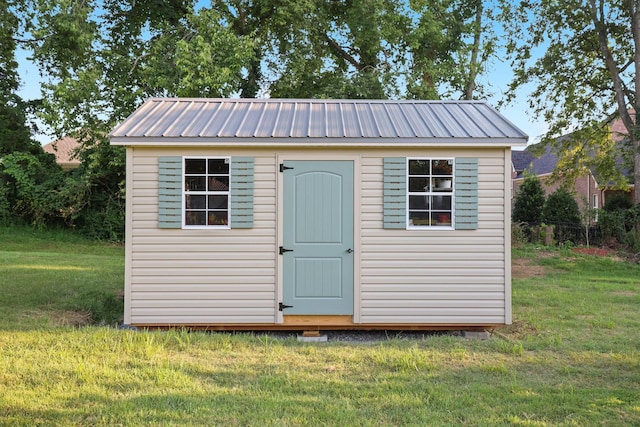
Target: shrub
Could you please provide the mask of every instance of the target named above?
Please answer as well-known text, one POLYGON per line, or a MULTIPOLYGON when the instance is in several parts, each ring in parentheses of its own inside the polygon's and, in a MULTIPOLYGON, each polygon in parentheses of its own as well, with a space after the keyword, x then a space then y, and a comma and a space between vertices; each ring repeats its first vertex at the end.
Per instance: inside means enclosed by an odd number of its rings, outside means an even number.
POLYGON ((603 209, 600 213, 598 222, 604 241, 610 244, 620 244, 625 246, 634 251, 640 250, 640 204, 629 209, 607 210, 603 209))
POLYGON ((60 197, 61 190, 64 186, 64 176, 62 170, 52 159, 24 152, 16 152, 4 156, 0 165, 0 183, 4 193, 4 201, 0 206, 0 215, 5 221, 29 223, 40 228, 53 223, 60 218, 66 201, 60 197))
POLYGON ((581 223, 579 207, 571 193, 565 188, 561 187, 551 194, 550 194, 545 203, 542 210, 542 216, 544 221, 550 223, 564 223, 570 225, 580 225, 581 223))
POLYGON ((629 197, 623 194, 614 194, 607 199, 603 207, 604 210, 610 212, 631 209, 633 205, 629 197))
POLYGON ((540 181, 537 176, 531 174, 527 174, 518 191, 515 196, 513 213, 512 214, 512 219, 514 223, 522 222, 531 223, 537 223, 541 221, 542 217, 542 210, 545 200, 545 195, 540 181))
POLYGON ((527 223, 512 223, 511 229, 512 247, 520 247, 527 243, 529 239, 527 235, 527 223))

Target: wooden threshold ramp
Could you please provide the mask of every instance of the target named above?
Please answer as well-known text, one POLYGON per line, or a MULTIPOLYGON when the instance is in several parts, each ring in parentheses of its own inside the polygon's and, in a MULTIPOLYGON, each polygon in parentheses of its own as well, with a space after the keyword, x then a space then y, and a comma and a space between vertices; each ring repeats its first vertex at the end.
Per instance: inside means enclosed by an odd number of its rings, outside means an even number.
POLYGON ((453 330, 480 331, 505 325, 499 324, 484 324, 480 325, 458 324, 426 324, 404 323, 354 323, 351 315, 285 315, 281 324, 266 323, 192 324, 162 324, 158 323, 150 324, 134 323, 130 325, 142 329, 179 329, 225 331, 292 331, 301 330, 305 331, 322 330, 405 330, 420 331, 453 330))

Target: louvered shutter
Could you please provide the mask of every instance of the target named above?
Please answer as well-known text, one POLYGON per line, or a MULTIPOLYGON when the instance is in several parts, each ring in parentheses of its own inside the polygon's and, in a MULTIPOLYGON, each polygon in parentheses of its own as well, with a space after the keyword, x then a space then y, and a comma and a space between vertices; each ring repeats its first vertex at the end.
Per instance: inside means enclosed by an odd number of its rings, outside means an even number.
POLYGON ((383 158, 383 223, 385 229, 406 229, 406 158, 402 157, 395 157, 393 158, 383 158))
POLYGON ((455 229, 460 230, 469 230, 478 228, 478 158, 455 158, 455 229))
POLYGON ((182 169, 182 157, 176 156, 164 156, 159 158, 158 191, 158 228, 181 228, 182 224, 182 196, 181 187, 183 178, 182 169))
POLYGON ((231 174, 230 194, 231 196, 231 215, 230 224, 231 228, 253 228, 253 221, 254 211, 253 207, 254 199, 254 159, 251 157, 232 157, 230 170, 231 174))

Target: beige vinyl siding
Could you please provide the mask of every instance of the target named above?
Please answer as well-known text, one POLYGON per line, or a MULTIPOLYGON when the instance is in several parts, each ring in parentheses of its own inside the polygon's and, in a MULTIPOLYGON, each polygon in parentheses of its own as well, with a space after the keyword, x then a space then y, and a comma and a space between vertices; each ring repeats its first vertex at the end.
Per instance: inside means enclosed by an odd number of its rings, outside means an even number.
POLYGON ((267 148, 254 149, 172 148, 132 148, 129 182, 127 232, 127 283, 125 287, 130 303, 125 314, 125 322, 133 324, 278 324, 279 267, 277 217, 283 207, 277 196, 277 184, 282 175, 277 170, 277 158, 314 159, 358 159, 355 206, 355 245, 354 322, 368 324, 500 324, 509 321, 505 300, 510 301, 508 275, 510 260, 506 254, 508 238, 505 234, 505 204, 506 160, 505 149, 389 149, 361 148, 335 150, 311 148, 305 150, 280 148, 277 153, 267 148), (255 159, 254 194, 254 227, 250 229, 158 229, 158 156, 251 156, 255 159), (478 157, 478 230, 383 230, 383 157, 478 157))
POLYGON ((253 156, 246 152, 237 153, 232 150, 215 151, 210 149, 192 150, 138 149, 133 154, 131 201, 131 217, 128 224, 131 228, 130 261, 130 320, 131 324, 162 324, 275 323, 276 231, 276 169, 274 156, 255 156, 255 170, 254 227, 250 229, 158 229, 158 157, 167 155, 190 156, 253 156))
MULTIPOLYGON (((467 150, 447 150, 448 157, 478 157, 478 230, 394 230, 382 229, 383 207, 381 177, 383 171, 383 159, 378 156, 362 155, 361 225, 361 246, 360 321, 364 323, 475 324, 505 323, 505 269, 510 268, 505 258, 505 181, 504 150, 482 150, 478 153, 467 150)), ((421 157, 434 157, 430 152, 418 153, 394 152, 392 156, 421 157)))

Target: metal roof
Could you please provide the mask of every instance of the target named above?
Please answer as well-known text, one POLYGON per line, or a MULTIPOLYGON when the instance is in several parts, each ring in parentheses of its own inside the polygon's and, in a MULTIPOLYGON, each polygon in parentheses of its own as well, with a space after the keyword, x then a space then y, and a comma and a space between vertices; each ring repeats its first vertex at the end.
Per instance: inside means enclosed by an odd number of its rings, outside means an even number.
POLYGON ((524 145, 529 137, 489 105, 480 101, 349 100, 299 99, 243 99, 151 98, 111 132, 110 136, 112 144, 127 145, 231 142, 238 143, 342 143, 351 145, 355 143, 394 143, 457 142, 478 143, 491 141, 491 145, 524 145))

